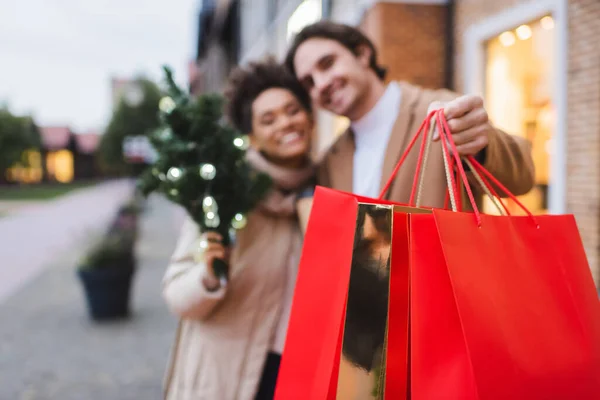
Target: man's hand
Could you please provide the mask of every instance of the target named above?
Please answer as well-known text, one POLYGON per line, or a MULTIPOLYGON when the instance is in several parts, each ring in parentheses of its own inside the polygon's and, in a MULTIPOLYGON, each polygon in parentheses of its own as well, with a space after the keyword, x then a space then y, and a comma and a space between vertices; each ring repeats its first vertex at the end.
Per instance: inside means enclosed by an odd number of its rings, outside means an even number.
MULTIPOLYGON (((475 155, 487 146, 489 142, 488 136, 493 129, 488 120, 488 115, 483 106, 483 98, 473 95, 465 95, 447 103, 434 103, 429 107, 429 111, 437 109, 443 108, 451 133, 457 148, 458 153, 462 156, 471 155, 475 155)), ((439 135, 436 133, 433 140, 439 140, 439 135)))

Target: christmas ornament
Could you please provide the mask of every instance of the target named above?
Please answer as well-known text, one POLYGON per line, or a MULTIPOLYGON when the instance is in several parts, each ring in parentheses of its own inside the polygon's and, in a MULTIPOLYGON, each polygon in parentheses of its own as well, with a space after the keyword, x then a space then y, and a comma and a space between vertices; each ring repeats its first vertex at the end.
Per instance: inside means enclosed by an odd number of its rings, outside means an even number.
POLYGON ((246 150, 249 148, 249 139, 247 135, 245 135, 235 138, 233 142, 236 147, 245 151, 246 150))
POLYGON ((220 223, 220 220, 219 215, 211 211, 210 211, 205 214, 205 223, 207 227, 211 228, 215 228, 219 227, 220 223))
POLYGON ((209 181, 214 179, 216 175, 216 168, 211 164, 202 164, 199 171, 202 178, 202 179, 207 180, 209 181))
POLYGON ((169 181, 174 182, 178 181, 181 177, 182 175, 182 171, 180 168, 174 167, 172 167, 168 169, 167 176, 166 176, 169 181))
MULTIPOLYGON (((235 231, 247 225, 247 215, 266 194, 272 183, 268 176, 253 169, 246 160, 245 155, 249 145, 249 138, 231 127, 223 118, 224 97, 216 94, 205 94, 193 98, 176 85, 170 69, 164 68, 168 91, 159 104, 162 128, 148 137, 157 155, 152 165, 143 173, 138 182, 141 191, 146 195, 155 192, 162 193, 171 201, 182 206, 199 227, 201 232, 213 231, 220 234, 226 247, 235 241, 235 231)), ((213 268, 222 285, 227 285, 228 265, 222 260, 213 260, 213 268)), ((201 240, 195 248, 200 255, 206 248, 201 240)))
POLYGON ((247 220, 246 216, 240 213, 237 213, 234 217, 231 223, 232 227, 236 229, 237 230, 243 229, 246 225, 247 224, 247 220))
POLYGON ((168 97, 163 97, 159 102, 159 109, 166 114, 170 114, 175 108, 176 104, 172 98, 167 96, 168 97))
POLYGON ((216 202, 214 198, 211 196, 206 196, 203 200, 203 204, 202 202, 204 212, 206 213, 211 212, 215 213, 218 211, 218 207, 216 202))

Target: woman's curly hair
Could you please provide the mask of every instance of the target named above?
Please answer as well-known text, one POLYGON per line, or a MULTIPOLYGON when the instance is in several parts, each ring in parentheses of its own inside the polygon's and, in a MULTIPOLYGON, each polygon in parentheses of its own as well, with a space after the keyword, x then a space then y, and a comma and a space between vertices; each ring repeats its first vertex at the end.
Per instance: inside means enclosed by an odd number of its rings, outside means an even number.
POLYGON ((228 101, 226 111, 227 116, 237 129, 244 133, 250 133, 252 129, 252 105, 255 99, 264 91, 271 88, 281 88, 289 90, 297 99, 302 107, 310 114, 312 114, 311 100, 309 94, 290 72, 281 64, 276 61, 274 57, 270 56, 263 61, 253 62, 244 67, 237 67, 230 75, 225 93, 228 101))

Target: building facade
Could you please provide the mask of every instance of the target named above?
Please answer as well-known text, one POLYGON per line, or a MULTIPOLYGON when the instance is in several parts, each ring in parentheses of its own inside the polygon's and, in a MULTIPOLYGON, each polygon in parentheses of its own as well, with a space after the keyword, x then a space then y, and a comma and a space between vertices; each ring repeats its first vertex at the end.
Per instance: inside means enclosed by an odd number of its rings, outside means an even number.
MULTIPOLYGON (((267 52, 282 58, 293 33, 308 23, 324 18, 360 26, 378 47, 382 64, 389 68, 389 79, 407 80, 428 87, 446 87, 462 93, 483 95, 492 123, 512 133, 531 140, 537 173, 535 188, 521 199, 536 213, 571 213, 575 215, 596 282, 600 280, 600 49, 595 42, 600 36, 600 0, 386 0, 242 0, 240 6, 241 39, 239 62, 262 58, 267 52)), ((342 119, 320 112, 317 151, 322 152, 348 124, 342 119)))
POLYGON ((197 45, 196 59, 189 67, 189 84, 190 92, 194 94, 205 92, 221 92, 232 68, 238 64, 241 51, 241 14, 242 0, 202 0, 198 12, 197 45))
POLYGON ((101 136, 95 132, 88 132, 81 134, 75 133, 67 126, 40 126, 41 145, 39 149, 31 150, 24 153, 28 163, 21 165, 17 165, 7 170, 7 181, 14 183, 28 183, 28 184, 45 182, 52 183, 68 183, 74 181, 95 179, 101 177, 97 164, 96 153, 101 136))
MULTIPOLYGON (((594 43, 600 35, 600 0, 386 0, 219 0, 212 8, 226 11, 208 13, 200 33, 197 69, 192 84, 200 91, 220 91, 232 66, 272 54, 282 59, 294 33, 307 24, 325 18, 358 26, 373 40, 379 51, 381 63, 388 68, 388 79, 405 80, 427 87, 446 87, 461 93, 479 94, 484 97, 490 118, 495 125, 513 134, 525 136, 532 144, 536 173, 536 188, 520 199, 535 213, 571 213, 575 215, 596 282, 600 281, 600 49, 594 43)), ((315 152, 320 155, 349 123, 345 120, 319 111, 315 152)))
POLYGON ((600 279, 600 48, 594 44, 600 36, 600 2, 596 0, 536 0, 526 1, 504 0, 487 3, 483 6, 476 1, 456 1, 454 30, 455 36, 454 76, 457 90, 484 94, 493 121, 514 132, 526 135, 532 143, 538 183, 537 193, 530 193, 530 204, 553 213, 571 213, 575 215, 597 285, 600 279))

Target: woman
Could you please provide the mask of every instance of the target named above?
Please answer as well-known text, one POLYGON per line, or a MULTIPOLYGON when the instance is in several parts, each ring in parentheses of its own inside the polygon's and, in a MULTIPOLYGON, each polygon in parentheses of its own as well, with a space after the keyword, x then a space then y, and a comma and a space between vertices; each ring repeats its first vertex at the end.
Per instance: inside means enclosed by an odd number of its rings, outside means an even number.
POLYGON ((255 169, 269 174, 274 182, 274 189, 248 217, 248 224, 238 233, 234 247, 225 250, 217 233, 200 234, 196 225, 189 219, 183 226, 181 236, 164 279, 163 294, 170 308, 181 320, 167 378, 165 399, 174 400, 235 400, 272 399, 288 322, 302 241, 302 236, 295 208, 299 193, 310 186, 314 171, 309 159, 310 141, 313 128, 313 121, 309 97, 296 80, 281 66, 272 60, 235 70, 230 79, 228 116, 235 127, 249 135, 250 143, 247 159, 255 169), (227 287, 221 287, 213 271, 212 263, 215 258, 224 258, 230 263, 230 277, 227 287))

